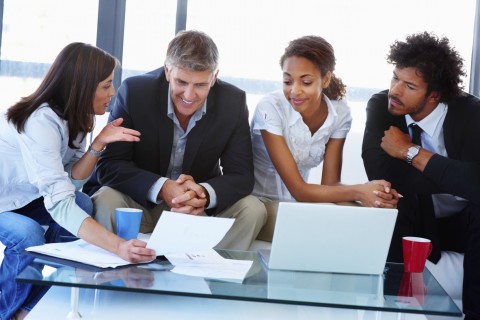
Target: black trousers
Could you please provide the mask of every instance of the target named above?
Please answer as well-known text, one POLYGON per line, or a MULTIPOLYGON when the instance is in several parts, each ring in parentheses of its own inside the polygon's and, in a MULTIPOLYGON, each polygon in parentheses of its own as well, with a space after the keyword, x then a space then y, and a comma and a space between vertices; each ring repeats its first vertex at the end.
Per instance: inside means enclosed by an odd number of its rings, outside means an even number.
POLYGON ((480 319, 480 205, 473 205, 473 204, 466 208, 467 223, 465 235, 466 235, 466 245, 464 259, 464 264, 463 297, 463 310, 468 319, 480 319))

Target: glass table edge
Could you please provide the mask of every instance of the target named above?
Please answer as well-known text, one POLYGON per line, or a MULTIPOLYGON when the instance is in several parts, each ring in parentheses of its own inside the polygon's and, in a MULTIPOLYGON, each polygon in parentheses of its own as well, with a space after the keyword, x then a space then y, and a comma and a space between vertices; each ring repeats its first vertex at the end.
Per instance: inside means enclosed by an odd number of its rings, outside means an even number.
MULTIPOLYGON (((386 306, 377 306, 357 305, 337 303, 278 299, 246 296, 230 295, 214 293, 200 293, 181 291, 162 290, 158 289, 136 288, 97 284, 88 284, 63 281, 65 282, 50 281, 43 279, 36 279, 22 278, 22 273, 15 279, 19 282, 41 285, 71 287, 116 291, 135 292, 152 294, 169 295, 192 297, 208 298, 232 300, 269 303, 312 306, 362 310, 390 312, 429 315, 462 317, 464 315, 454 302, 452 298, 445 294, 449 299, 455 310, 447 311, 440 311, 411 308, 397 308, 386 306)), ((403 265, 400 263, 393 263, 387 262, 386 266, 403 265)), ((426 267, 424 272, 433 278, 435 278, 426 267)), ((235 252, 230 250, 217 250, 220 252, 235 252)), ((45 261, 40 262, 45 263, 45 261)))

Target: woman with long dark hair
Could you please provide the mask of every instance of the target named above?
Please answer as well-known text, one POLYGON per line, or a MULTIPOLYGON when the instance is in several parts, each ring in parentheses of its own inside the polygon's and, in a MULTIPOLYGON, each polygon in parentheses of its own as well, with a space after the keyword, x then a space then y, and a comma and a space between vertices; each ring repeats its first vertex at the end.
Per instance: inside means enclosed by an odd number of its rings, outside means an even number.
POLYGON ((15 282, 16 275, 31 263, 32 258, 22 253, 26 247, 61 241, 67 237, 76 236, 116 254, 126 260, 133 262, 149 261, 155 258, 154 251, 145 248, 146 243, 139 240, 126 241, 108 231, 91 217, 93 209, 91 199, 80 191, 92 172, 100 154, 107 144, 116 141, 136 142, 141 139, 138 131, 120 127, 124 119, 117 119, 106 125, 96 137, 85 152, 87 134, 92 132, 95 122, 95 116, 104 114, 111 99, 115 93, 112 81, 118 60, 99 48, 83 43, 70 43, 59 53, 37 90, 8 109, 0 119, 0 206, 0 240, 5 246, 4 259, 0 268, 0 319, 23 319, 49 288, 15 282), (42 226, 48 226, 46 233, 42 226))

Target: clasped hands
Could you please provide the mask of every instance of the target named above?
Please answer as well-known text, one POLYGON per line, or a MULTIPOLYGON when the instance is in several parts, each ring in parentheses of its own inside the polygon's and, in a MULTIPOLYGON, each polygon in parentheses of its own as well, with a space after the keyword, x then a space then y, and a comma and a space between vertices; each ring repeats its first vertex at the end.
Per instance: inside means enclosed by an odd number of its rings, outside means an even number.
POLYGON ((172 180, 168 179, 164 184, 159 195, 162 200, 170 207, 173 212, 177 212, 198 215, 203 215, 205 211, 208 199, 208 192, 204 187, 196 183, 192 176, 184 174, 181 174, 177 180, 172 180))
MULTIPOLYGON (((381 148, 391 157, 399 159, 404 159, 407 149, 413 145, 408 134, 406 134, 398 128, 394 126, 390 126, 389 129, 384 131, 384 135, 381 142, 381 148)), ((390 183, 384 180, 376 180, 369 182, 369 184, 383 187, 383 190, 379 189, 372 191, 379 198, 373 202, 373 205, 377 207, 387 207, 396 208, 399 199, 402 197, 395 189, 391 188, 390 183)))
POLYGON ((368 190, 361 201, 361 203, 365 206, 383 208, 396 208, 399 200, 402 196, 394 189, 388 181, 384 180, 373 180, 366 183, 364 187, 368 190))

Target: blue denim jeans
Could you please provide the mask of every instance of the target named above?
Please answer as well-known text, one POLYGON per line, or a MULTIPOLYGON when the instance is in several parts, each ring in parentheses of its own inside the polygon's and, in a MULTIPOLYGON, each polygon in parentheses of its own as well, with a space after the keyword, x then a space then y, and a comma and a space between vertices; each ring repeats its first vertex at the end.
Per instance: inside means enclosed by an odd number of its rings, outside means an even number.
MULTIPOLYGON (((42 265, 31 264, 34 258, 23 253, 25 248, 52 242, 62 242, 66 239, 72 240, 73 235, 55 223, 43 205, 43 199, 41 198, 14 212, 6 212, 0 213, 0 242, 5 245, 4 258, 0 267, 0 320, 9 320, 19 308, 30 312, 48 290, 49 286, 32 285, 25 283, 17 283, 15 279, 18 274, 27 267, 26 271, 41 278, 42 265), (48 225, 47 233, 40 225, 48 225)), ((93 205, 91 199, 85 194, 81 192, 76 192, 76 203, 91 216, 93 212, 93 205)))

